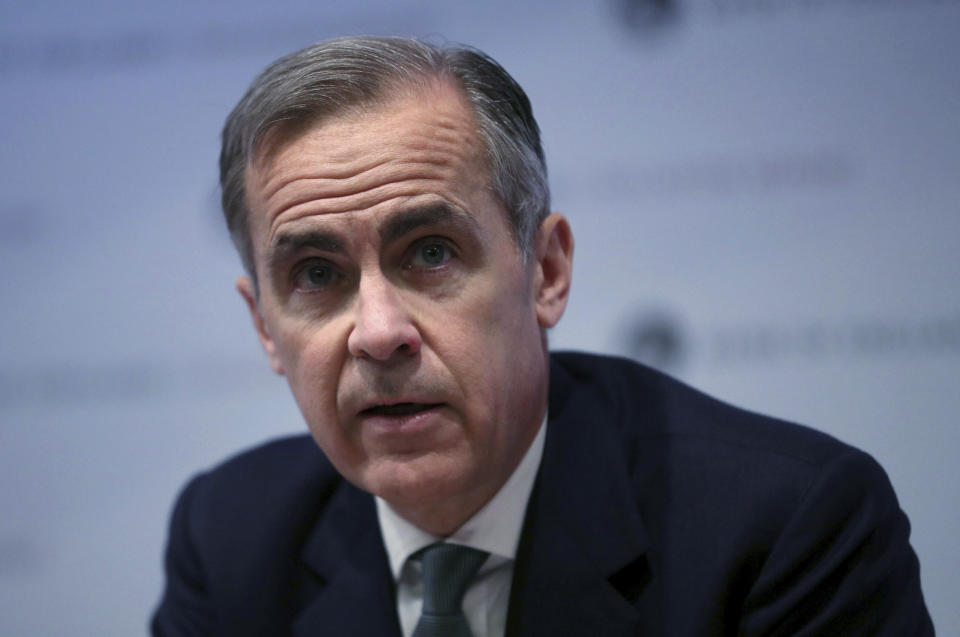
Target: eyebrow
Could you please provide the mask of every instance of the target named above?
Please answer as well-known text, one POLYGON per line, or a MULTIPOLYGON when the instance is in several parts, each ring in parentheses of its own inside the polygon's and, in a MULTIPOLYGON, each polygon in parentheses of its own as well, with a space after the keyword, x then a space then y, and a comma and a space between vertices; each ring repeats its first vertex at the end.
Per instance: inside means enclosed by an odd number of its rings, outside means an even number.
MULTIPOLYGON (((444 202, 439 202, 401 211, 389 218, 379 232, 381 243, 386 244, 396 241, 422 227, 429 226, 446 225, 474 234, 479 233, 479 225, 474 217, 463 211, 444 202)), ((331 253, 341 254, 346 252, 345 243, 338 234, 322 230, 305 230, 279 234, 273 242, 267 260, 267 265, 270 270, 275 270, 299 252, 308 249, 331 253)))
POLYGON ((345 252, 344 244, 337 235, 319 230, 308 230, 301 232, 292 232, 279 235, 273 243, 267 261, 268 269, 274 270, 294 255, 305 249, 312 249, 325 252, 336 253, 341 253, 345 252))
POLYGON ((380 230, 380 239, 383 244, 388 244, 424 226, 441 225, 448 225, 472 233, 478 232, 479 228, 477 221, 473 216, 444 202, 440 202, 406 210, 392 216, 380 230))

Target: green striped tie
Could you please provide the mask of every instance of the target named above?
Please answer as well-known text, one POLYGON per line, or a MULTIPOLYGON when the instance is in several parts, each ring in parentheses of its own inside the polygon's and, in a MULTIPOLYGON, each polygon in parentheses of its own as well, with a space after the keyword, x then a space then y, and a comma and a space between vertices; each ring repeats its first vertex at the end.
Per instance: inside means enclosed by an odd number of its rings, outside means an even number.
POLYGON ((413 637, 473 637, 462 609, 462 600, 470 581, 490 554, 460 545, 444 543, 436 543, 425 548, 421 551, 423 591, 423 607, 421 616, 413 633, 413 637))

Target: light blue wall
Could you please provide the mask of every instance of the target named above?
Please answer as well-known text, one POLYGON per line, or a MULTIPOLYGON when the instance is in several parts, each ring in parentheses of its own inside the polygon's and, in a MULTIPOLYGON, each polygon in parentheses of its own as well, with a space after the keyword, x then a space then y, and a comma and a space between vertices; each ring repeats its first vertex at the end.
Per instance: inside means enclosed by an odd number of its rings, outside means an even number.
POLYGON ((960 447, 960 280, 960 2, 953 0, 814 1, 675 0, 672 14, 643 11, 653 2, 328 2, 15 3, 3 0, 0 11, 0 453, 0 634, 21 636, 141 634, 161 589, 161 555, 170 503, 187 476, 265 437, 304 430, 284 382, 269 373, 232 284, 240 269, 218 217, 215 167, 221 121, 257 70, 279 55, 324 37, 361 32, 442 37, 479 46, 501 61, 527 88, 544 131, 556 207, 570 217, 577 239, 575 286, 568 314, 552 336, 555 346, 640 355, 716 395, 748 407, 817 426, 873 453, 886 467, 913 525, 927 599, 940 633, 960 633, 956 448, 960 447))

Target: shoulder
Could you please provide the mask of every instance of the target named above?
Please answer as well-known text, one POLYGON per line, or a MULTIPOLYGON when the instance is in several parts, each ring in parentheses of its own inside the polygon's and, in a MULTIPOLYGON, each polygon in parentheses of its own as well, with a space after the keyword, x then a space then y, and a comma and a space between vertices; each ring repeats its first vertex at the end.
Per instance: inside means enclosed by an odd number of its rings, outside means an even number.
POLYGON ((166 586, 152 623, 154 634, 276 634, 275 625, 291 611, 289 593, 300 574, 301 550, 343 481, 308 435, 275 440, 241 453, 192 478, 179 495, 171 517, 165 558, 166 586))
POLYGON ((716 536, 742 534, 747 527, 772 543, 777 532, 812 495, 835 502, 840 506, 881 500, 886 511, 897 511, 897 503, 885 472, 870 455, 815 429, 738 408, 696 390, 664 374, 625 359, 593 355, 564 353, 555 355, 551 372, 557 382, 559 398, 552 400, 551 426, 569 430, 565 437, 572 440, 583 430, 602 440, 608 455, 622 468, 654 533, 676 532, 679 521, 706 525, 686 530, 695 534, 708 527, 716 536))
POLYGON ((817 430, 731 406, 652 369, 624 359, 562 352, 551 357, 551 426, 564 431, 566 449, 595 443, 586 440, 602 439, 605 473, 623 475, 651 542, 650 557, 665 591, 688 590, 675 615, 681 619, 689 615, 689 605, 702 599, 704 612, 739 614, 743 634, 797 634, 812 626, 821 626, 825 634, 931 634, 920 591, 916 556, 909 545, 909 525, 884 471, 870 455, 817 430))
POLYGON ((239 499, 257 501, 263 499, 273 500, 286 494, 314 488, 339 480, 339 476, 309 435, 299 435, 268 441, 229 457, 196 477, 197 490, 207 497, 226 500, 239 499))
POLYGON ((201 474, 211 485, 226 484, 234 486, 247 486, 262 491, 291 488, 299 483, 323 480, 328 474, 335 475, 333 468, 310 436, 304 434, 270 440, 232 455, 201 474))
POLYGON ((305 533, 341 482, 340 477, 309 435, 303 435, 270 441, 231 457, 210 469, 195 476, 181 492, 174 513, 174 525, 179 521, 193 542, 200 545, 209 544, 209 550, 227 556, 235 551, 267 542, 284 533, 293 536, 305 533))
POLYGON ((821 431, 736 407, 693 388, 663 373, 624 358, 569 352, 552 353, 551 384, 556 380, 557 387, 551 387, 551 407, 579 413, 589 404, 595 413, 613 425, 626 440, 642 441, 646 444, 667 444, 708 448, 715 453, 737 456, 771 456, 787 462, 819 466, 843 455, 861 452, 821 431))

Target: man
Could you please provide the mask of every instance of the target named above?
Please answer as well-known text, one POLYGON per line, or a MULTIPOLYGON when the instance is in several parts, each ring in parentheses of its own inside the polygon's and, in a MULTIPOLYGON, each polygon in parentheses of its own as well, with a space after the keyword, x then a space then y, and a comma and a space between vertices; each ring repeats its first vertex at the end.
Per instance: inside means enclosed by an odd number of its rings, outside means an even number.
POLYGON ((494 62, 479 52, 398 39, 348 38, 318 44, 273 63, 256 80, 225 123, 221 160, 224 212, 248 273, 237 283, 273 370, 286 377, 312 435, 268 443, 192 480, 181 495, 173 515, 167 557, 167 587, 151 626, 156 635, 932 635, 905 518, 882 471, 868 456, 817 432, 736 410, 628 361, 547 351, 545 333, 563 314, 571 283, 573 239, 565 217, 551 213, 539 132, 524 91, 494 62))

